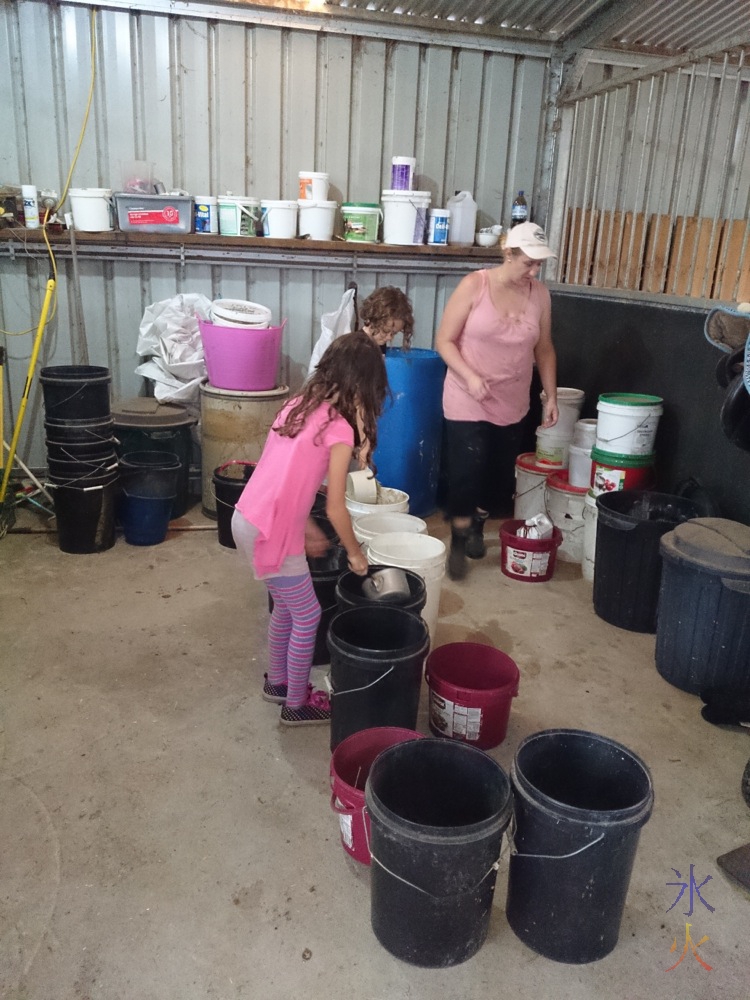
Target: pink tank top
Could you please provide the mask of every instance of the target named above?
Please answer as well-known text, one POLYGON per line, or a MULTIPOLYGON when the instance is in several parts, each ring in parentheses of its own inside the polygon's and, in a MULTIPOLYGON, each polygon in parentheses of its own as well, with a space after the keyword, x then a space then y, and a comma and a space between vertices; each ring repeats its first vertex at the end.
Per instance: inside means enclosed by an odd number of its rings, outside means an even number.
POLYGON ((502 426, 518 423, 529 410, 529 393, 534 361, 533 353, 540 336, 540 320, 544 299, 544 285, 535 279, 530 279, 530 290, 525 311, 520 317, 511 319, 500 317, 492 301, 486 269, 480 271, 482 287, 456 343, 465 361, 488 380, 492 389, 485 399, 477 401, 470 396, 463 381, 449 369, 444 382, 443 405, 446 419, 462 421, 482 420, 502 426))

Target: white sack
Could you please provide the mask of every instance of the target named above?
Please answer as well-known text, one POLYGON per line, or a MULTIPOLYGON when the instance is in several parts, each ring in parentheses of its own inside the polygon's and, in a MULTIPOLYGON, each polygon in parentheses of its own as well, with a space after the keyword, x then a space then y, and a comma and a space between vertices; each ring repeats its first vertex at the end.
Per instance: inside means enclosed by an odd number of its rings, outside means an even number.
POLYGON ((154 381, 154 395, 161 402, 193 402, 199 400, 199 386, 207 377, 203 347, 198 324, 198 318, 207 318, 210 314, 211 300, 199 293, 186 293, 152 304, 146 308, 140 325, 136 353, 146 360, 135 372, 154 381))
POLYGON ((355 307, 354 302, 357 289, 351 288, 345 292, 336 311, 323 314, 321 318, 321 334, 313 350, 308 372, 308 376, 316 369, 322 356, 333 341, 343 334, 351 332, 354 328, 355 318, 355 307))

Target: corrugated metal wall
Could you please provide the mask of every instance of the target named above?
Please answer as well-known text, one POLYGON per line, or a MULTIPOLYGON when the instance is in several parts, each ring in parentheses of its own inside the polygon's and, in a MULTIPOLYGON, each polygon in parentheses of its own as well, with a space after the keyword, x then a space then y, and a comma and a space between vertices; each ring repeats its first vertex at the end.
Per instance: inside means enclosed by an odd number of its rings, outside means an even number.
MULTIPOLYGON (((326 170, 331 178, 331 199, 375 202, 388 184, 393 155, 416 155, 418 188, 431 191, 433 205, 442 206, 455 189, 471 189, 480 207, 480 225, 507 219, 515 189, 534 190, 540 170, 547 64, 541 57, 312 31, 130 11, 99 10, 94 17, 97 52, 96 79, 91 115, 71 182, 77 187, 120 187, 123 165, 135 159, 151 160, 167 188, 182 187, 194 194, 233 192, 263 198, 296 197, 299 170, 326 170)), ((297 386, 318 333, 320 314, 335 307, 352 274, 345 270, 253 268, 87 260, 81 263, 81 295, 91 362, 112 367, 114 396, 137 394, 141 388, 134 351, 144 306, 187 290, 260 301, 288 319, 282 376, 297 386)), ((61 191, 75 152, 90 86, 90 10, 83 7, 22 0, 0 8, 0 101, 4 109, 4 140, 0 145, 0 183, 29 183, 61 191)), ((9 332, 35 327, 47 274, 44 261, 0 256, 0 327, 9 332)), ((416 308, 416 346, 429 346, 446 297, 456 284, 455 273, 411 274, 358 272, 361 298, 377 284, 397 284, 406 289, 416 308)), ((72 288, 70 262, 62 262, 57 314, 43 345, 43 363, 64 364, 71 359, 72 288)), ((7 392, 14 415, 31 349, 31 335, 7 338, 10 378, 7 392)), ((43 465, 40 392, 35 388, 19 453, 26 464, 43 465)))
POLYGON ((747 222, 750 205, 750 89, 749 50, 740 47, 717 58, 670 67, 652 75, 633 73, 630 82, 606 82, 599 67, 592 67, 583 78, 584 95, 564 110, 563 123, 571 137, 570 156, 559 166, 558 185, 566 184, 562 213, 567 236, 560 264, 561 279, 569 282, 727 301, 750 298, 750 227, 747 222))

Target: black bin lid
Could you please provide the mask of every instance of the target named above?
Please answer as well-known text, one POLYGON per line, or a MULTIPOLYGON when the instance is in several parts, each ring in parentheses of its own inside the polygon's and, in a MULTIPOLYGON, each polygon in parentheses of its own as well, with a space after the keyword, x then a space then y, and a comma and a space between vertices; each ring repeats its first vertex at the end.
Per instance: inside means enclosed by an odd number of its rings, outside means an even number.
POLYGON ((197 417, 192 416, 184 406, 171 403, 162 403, 151 397, 138 397, 133 399, 121 400, 112 405, 111 412, 116 424, 122 427, 141 428, 167 428, 191 425, 197 423, 197 417))
POLYGON ((660 543, 662 555, 691 564, 697 571, 711 573, 726 578, 750 581, 750 526, 727 519, 706 517, 694 519, 679 525, 662 537, 660 543))

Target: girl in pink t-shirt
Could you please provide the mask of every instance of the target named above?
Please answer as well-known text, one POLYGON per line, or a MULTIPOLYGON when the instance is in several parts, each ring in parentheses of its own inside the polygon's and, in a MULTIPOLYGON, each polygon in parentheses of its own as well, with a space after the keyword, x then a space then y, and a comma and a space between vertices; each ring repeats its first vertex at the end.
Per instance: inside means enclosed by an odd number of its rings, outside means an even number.
POLYGON ((377 435, 377 421, 388 389, 385 366, 379 346, 362 331, 334 340, 298 396, 289 401, 276 418, 264 446, 262 455, 238 502, 232 521, 233 536, 238 549, 251 565, 256 579, 263 579, 273 600, 268 636, 269 666, 263 689, 263 699, 282 705, 280 721, 287 725, 321 724, 330 721, 330 707, 324 692, 309 692, 309 679, 321 609, 316 597, 306 556, 322 556, 330 543, 310 515, 317 491, 327 478, 326 514, 347 554, 350 570, 365 576, 368 563, 355 537, 345 501, 346 479, 354 448, 365 442, 374 451, 377 435))

